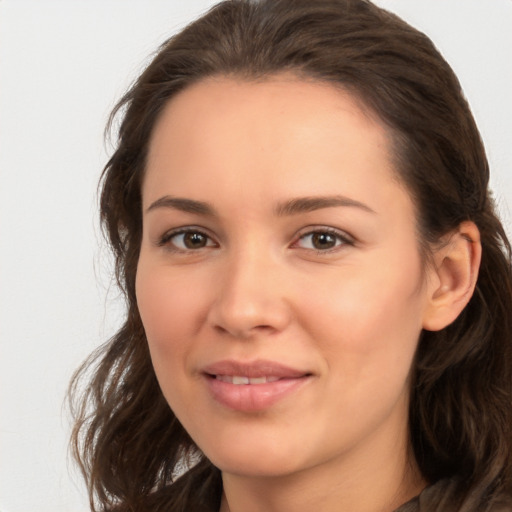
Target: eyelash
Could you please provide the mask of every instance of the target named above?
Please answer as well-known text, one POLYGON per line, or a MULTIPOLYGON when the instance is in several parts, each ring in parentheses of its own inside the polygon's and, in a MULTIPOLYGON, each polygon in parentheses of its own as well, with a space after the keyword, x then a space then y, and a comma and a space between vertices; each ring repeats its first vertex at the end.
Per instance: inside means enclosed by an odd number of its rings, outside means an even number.
POLYGON ((330 248, 324 249, 307 248, 306 250, 314 250, 318 254, 323 255, 338 251, 345 246, 355 246, 355 240, 351 236, 344 232, 333 228, 321 227, 310 227, 301 234, 293 245, 297 245, 302 240, 315 235, 328 235, 334 237, 336 241, 336 245, 330 248))
MULTIPOLYGON (((218 246, 211 236, 200 229, 192 226, 191 227, 181 228, 167 232, 159 239, 157 245, 165 248, 173 252, 180 253, 193 252, 210 247, 218 246), (196 248, 184 248, 178 247, 171 241, 176 237, 187 234, 198 235, 206 239, 206 245, 196 248)), ((291 245, 292 248, 298 247, 299 243, 308 237, 312 237, 316 235, 328 235, 334 237, 336 241, 334 246, 326 249, 316 249, 313 247, 302 249, 315 251, 318 255, 323 255, 338 251, 342 247, 355 245, 355 241, 351 236, 344 232, 333 228, 321 227, 309 227, 305 229, 291 245)))
POLYGON ((210 236, 202 230, 198 228, 192 227, 180 228, 167 232, 160 238, 158 242, 158 246, 164 247, 173 252, 180 252, 182 253, 190 251, 194 251, 208 247, 213 246, 217 244, 209 244, 209 242, 213 241, 212 237, 210 236), (207 242, 205 246, 196 249, 190 248, 181 248, 172 243, 173 238, 177 237, 180 235, 186 235, 188 234, 195 235, 199 235, 206 238, 207 242))

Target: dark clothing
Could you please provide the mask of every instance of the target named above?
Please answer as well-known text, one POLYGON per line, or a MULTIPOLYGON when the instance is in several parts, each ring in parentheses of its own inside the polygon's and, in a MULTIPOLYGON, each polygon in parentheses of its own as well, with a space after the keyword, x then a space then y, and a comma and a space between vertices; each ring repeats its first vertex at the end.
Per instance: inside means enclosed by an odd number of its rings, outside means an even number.
POLYGON ((483 507, 470 498, 466 499, 462 505, 454 503, 455 497, 456 481, 449 479, 442 480, 424 489, 420 495, 398 508, 395 512, 448 512, 454 510, 458 512, 512 512, 512 499, 505 498, 497 499, 493 503, 483 507))

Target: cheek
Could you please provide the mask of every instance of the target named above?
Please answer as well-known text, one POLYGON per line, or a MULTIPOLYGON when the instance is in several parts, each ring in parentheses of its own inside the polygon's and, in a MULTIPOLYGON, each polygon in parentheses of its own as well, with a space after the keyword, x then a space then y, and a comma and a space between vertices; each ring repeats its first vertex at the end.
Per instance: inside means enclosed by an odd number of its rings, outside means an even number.
POLYGON ((141 254, 137 270, 136 283, 136 294, 138 306, 147 334, 154 334, 151 338, 157 340, 162 337, 168 338, 172 332, 186 326, 190 331, 199 325, 191 319, 200 315, 201 305, 204 301, 205 292, 200 279, 196 279, 188 273, 176 271, 158 262, 153 263, 150 259, 141 254))
POLYGON ((377 263, 380 258, 376 258, 376 264, 352 269, 341 278, 334 280, 336 286, 330 286, 331 292, 326 296, 325 291, 329 286, 309 287, 308 308, 311 312, 309 327, 315 338, 323 343, 323 348, 330 357, 331 364, 337 366, 340 377, 358 383, 367 383, 375 380, 385 382, 392 373, 396 378, 395 385, 399 385, 408 375, 421 330, 424 297, 420 262, 413 258, 409 262, 399 259, 395 262, 389 258, 385 268, 377 263))
POLYGON ((201 289, 192 282, 183 282, 182 273, 174 273, 167 267, 146 262, 142 254, 137 271, 136 288, 137 302, 147 340, 153 367, 163 395, 175 414, 188 410, 186 397, 189 384, 186 379, 188 362, 194 345, 193 341, 201 323, 200 305, 205 299, 197 291, 201 289))
POLYGON ((160 381, 167 373, 167 369, 181 367, 186 363, 185 355, 189 348, 190 342, 199 331, 204 317, 201 306, 204 302, 204 291, 200 293, 201 288, 190 281, 184 283, 179 274, 171 273, 166 267, 155 267, 147 264, 142 257, 138 267, 136 283, 136 289, 137 303, 146 334, 155 371, 160 381))
POLYGON ((350 411, 351 421, 344 424, 348 438, 356 439, 393 417, 398 425, 406 422, 409 393, 409 376, 421 329, 422 296, 419 285, 421 277, 419 266, 398 265, 385 271, 377 266, 374 270, 366 268, 364 274, 353 270, 331 297, 331 301, 325 301, 318 311, 324 310, 324 317, 311 324, 315 338, 323 343, 322 350, 328 364, 330 379, 325 382, 326 412, 330 419, 330 423, 335 424, 350 411))

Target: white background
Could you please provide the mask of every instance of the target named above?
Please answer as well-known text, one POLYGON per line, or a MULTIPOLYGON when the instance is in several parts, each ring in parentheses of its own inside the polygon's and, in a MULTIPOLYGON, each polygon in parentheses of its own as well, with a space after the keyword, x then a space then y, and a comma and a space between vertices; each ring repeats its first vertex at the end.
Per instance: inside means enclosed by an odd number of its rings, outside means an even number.
MULTIPOLYGON (((63 405, 66 388, 72 372, 86 355, 114 331, 123 310, 110 279, 110 261, 97 226, 96 184, 110 148, 103 143, 103 129, 109 110, 140 71, 157 45, 212 4, 212 0, 0 0, 0 449, 0 512, 83 512, 88 510, 86 495, 77 472, 67 457, 69 421, 63 405)), ((425 32, 434 40, 459 76, 480 127, 489 155, 497 198, 508 229, 511 234, 512 173, 512 0, 381 0, 377 3, 394 11, 425 32)))

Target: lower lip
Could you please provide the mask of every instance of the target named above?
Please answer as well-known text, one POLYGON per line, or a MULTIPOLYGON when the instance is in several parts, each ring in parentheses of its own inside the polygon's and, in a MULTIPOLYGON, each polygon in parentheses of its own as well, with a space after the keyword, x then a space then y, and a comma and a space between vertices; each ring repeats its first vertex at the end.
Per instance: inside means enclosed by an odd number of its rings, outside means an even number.
POLYGON ((214 377, 207 375, 206 379, 209 389, 215 400, 225 406, 231 409, 244 412, 253 412, 262 411, 269 408, 276 403, 296 391, 308 381, 311 377, 307 376, 296 378, 284 378, 277 381, 260 384, 245 384, 237 385, 219 380, 214 377))

